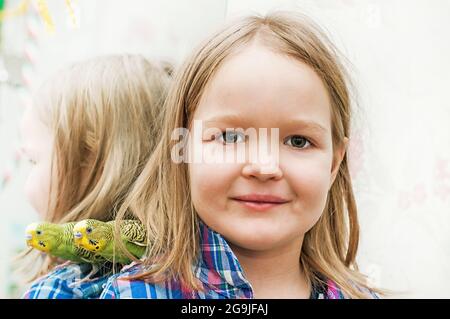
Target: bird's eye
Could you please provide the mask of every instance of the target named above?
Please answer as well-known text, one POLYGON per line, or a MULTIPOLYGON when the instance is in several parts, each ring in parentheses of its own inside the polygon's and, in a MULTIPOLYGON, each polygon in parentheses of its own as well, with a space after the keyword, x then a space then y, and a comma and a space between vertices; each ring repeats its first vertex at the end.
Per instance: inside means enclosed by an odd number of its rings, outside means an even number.
POLYGON ((43 233, 39 230, 37 230, 36 233, 37 235, 41 235, 43 233))
POLYGON ((90 227, 89 226, 86 230, 86 231, 89 235, 92 231, 92 228, 90 227))

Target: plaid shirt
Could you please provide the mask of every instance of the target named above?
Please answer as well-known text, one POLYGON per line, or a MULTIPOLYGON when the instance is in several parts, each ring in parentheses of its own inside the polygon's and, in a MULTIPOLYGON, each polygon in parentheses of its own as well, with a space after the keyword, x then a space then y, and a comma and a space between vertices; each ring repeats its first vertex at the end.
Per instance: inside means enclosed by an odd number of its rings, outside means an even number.
MULTIPOLYGON (((138 280, 129 281, 123 278, 144 270, 140 264, 133 264, 123 268, 121 272, 109 277, 105 275, 77 285, 76 282, 86 277, 92 269, 90 264, 71 264, 55 270, 35 281, 23 296, 24 299, 93 299, 97 298, 108 299, 116 298, 183 299, 199 298, 204 299, 253 298, 253 292, 250 284, 245 278, 241 267, 236 257, 222 236, 201 223, 201 257, 194 267, 194 273, 204 287, 204 291, 194 291, 182 286, 178 281, 172 280, 159 284, 148 283, 138 280)), ((313 287, 310 299, 343 299, 344 296, 339 288, 332 281, 328 279, 326 287, 313 287)), ((374 298, 379 298, 374 293, 370 292, 374 298)))
POLYGON ((25 299, 91 299, 98 298, 109 276, 104 276, 95 278, 88 282, 84 282, 80 284, 76 284, 76 282, 86 277, 90 272, 92 268, 90 264, 77 264, 73 263, 61 268, 58 268, 52 271, 48 274, 36 280, 25 293, 22 298, 25 299))
MULTIPOLYGON (((145 270, 142 265, 135 263, 125 268, 119 273, 110 277, 100 297, 102 299, 136 298, 155 299, 226 299, 253 298, 253 293, 251 285, 244 276, 243 271, 236 257, 222 236, 200 222, 201 256, 198 262, 193 268, 195 276, 199 279, 204 288, 204 291, 192 290, 183 286, 178 280, 168 280, 162 283, 150 283, 140 280, 128 280, 123 278, 136 274, 145 270)), ((344 296, 341 291, 332 281, 328 281, 326 289, 319 289, 313 288, 310 298, 315 299, 343 299, 344 296)))

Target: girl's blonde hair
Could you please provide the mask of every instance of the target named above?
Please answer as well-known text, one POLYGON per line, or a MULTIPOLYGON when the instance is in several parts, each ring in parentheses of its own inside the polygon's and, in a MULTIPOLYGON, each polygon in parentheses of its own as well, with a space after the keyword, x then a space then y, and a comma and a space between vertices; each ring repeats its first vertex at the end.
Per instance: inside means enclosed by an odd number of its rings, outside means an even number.
MULTIPOLYGON (((60 223, 90 218, 107 221, 115 218, 116 211, 123 201, 131 186, 139 175, 156 144, 161 130, 161 118, 162 108, 171 79, 171 65, 166 63, 153 63, 139 55, 116 55, 100 57, 77 63, 59 73, 43 85, 36 98, 36 110, 39 117, 48 127, 54 136, 52 169, 54 173, 51 186, 46 221, 60 223)), ((42 272, 48 271, 48 267, 42 267, 42 272)), ((50 259, 46 259, 46 265, 50 264, 50 259)))
MULTIPOLYGON (((176 142, 171 140, 171 133, 177 127, 190 127, 192 117, 206 86, 217 70, 230 55, 255 40, 273 50, 294 58, 310 66, 322 79, 331 101, 333 150, 350 134, 350 123, 351 115, 348 77, 343 66, 337 57, 338 51, 319 27, 300 14, 277 12, 264 17, 254 16, 241 19, 218 32, 204 42, 187 60, 179 70, 168 96, 165 107, 166 113, 160 141, 117 216, 120 220, 125 213, 130 211, 145 224, 153 242, 143 265, 152 267, 134 277, 157 282, 170 276, 179 278, 186 285, 193 288, 200 288, 191 268, 200 252, 197 215, 191 202, 187 164, 176 164, 171 161, 171 150, 176 142)), ((352 298, 369 297, 366 289, 370 288, 365 277, 359 273, 355 259, 359 240, 359 227, 347 156, 346 154, 341 163, 336 179, 329 192, 324 212, 318 222, 305 234, 301 255, 300 264, 312 284, 324 284, 324 279, 331 279, 342 289, 345 295, 352 298)))

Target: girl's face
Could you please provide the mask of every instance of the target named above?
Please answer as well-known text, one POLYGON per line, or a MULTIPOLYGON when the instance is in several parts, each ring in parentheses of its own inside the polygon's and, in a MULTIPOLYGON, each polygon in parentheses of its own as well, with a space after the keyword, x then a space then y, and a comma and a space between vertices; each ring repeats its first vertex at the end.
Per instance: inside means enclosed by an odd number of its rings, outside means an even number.
POLYGON ((52 175, 51 171, 53 141, 51 132, 40 120, 37 112, 34 108, 30 107, 26 109, 22 119, 21 128, 23 143, 22 149, 25 155, 31 164, 31 170, 27 179, 25 187, 25 193, 30 203, 37 212, 43 217, 47 214, 50 191, 50 183, 52 175))
MULTIPOLYGON (((203 132, 213 127, 224 131, 228 128, 255 128, 257 132, 261 128, 279 128, 279 150, 278 157, 274 154, 268 157, 231 163, 189 163, 189 173, 193 204, 200 218, 211 228, 221 234, 234 246, 249 250, 262 251, 300 243, 305 233, 312 228, 323 212, 328 192, 333 182, 347 145, 347 138, 341 149, 335 149, 336 160, 333 161, 330 102, 327 92, 319 76, 306 64, 284 55, 276 53, 261 45, 254 44, 227 59, 207 86, 192 119, 202 121, 203 132)), ((236 143, 246 142, 240 133, 216 134, 204 133, 202 137, 193 137, 193 143, 202 146, 205 153, 221 150, 228 155, 233 153, 236 143)), ((268 141, 258 139, 258 143, 267 143, 270 148, 270 133, 268 141)), ((247 146, 247 152, 254 152, 247 146)))

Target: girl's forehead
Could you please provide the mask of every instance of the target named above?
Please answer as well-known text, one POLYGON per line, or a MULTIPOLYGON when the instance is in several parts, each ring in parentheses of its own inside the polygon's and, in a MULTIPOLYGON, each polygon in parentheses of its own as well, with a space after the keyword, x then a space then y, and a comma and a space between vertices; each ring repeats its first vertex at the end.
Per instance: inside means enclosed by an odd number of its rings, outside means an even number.
POLYGON ((206 87, 193 118, 206 120, 219 117, 224 114, 230 115, 243 120, 254 120, 261 119, 266 122, 275 121, 285 121, 299 117, 317 122, 322 126, 330 127, 330 102, 327 91, 321 79, 311 67, 300 61, 260 45, 253 45, 228 58, 217 71, 206 87))

